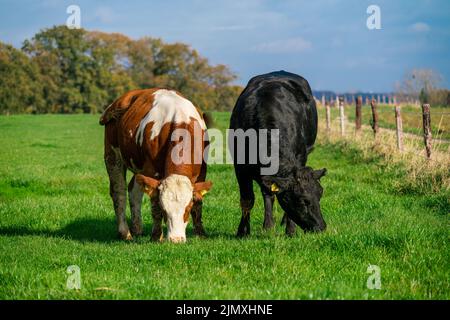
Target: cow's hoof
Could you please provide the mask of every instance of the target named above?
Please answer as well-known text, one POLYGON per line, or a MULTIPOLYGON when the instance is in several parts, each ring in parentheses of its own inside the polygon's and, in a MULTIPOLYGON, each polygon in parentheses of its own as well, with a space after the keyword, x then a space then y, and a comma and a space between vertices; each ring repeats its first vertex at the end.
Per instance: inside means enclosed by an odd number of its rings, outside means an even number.
POLYGON ((249 235, 247 234, 237 234, 236 238, 237 237, 239 239, 244 239, 248 238, 249 235))
POLYGON ((131 234, 134 236, 142 236, 143 232, 143 231, 142 227, 132 227, 131 230, 131 234))
POLYGON ((237 238, 244 238, 249 236, 251 234, 248 232, 242 231, 238 231, 237 236, 236 234, 237 238))
POLYGON ((295 230, 291 232, 286 232, 286 236, 291 238, 295 236, 296 233, 295 230))
POLYGON ((122 240, 129 241, 133 240, 133 238, 129 230, 126 234, 124 234, 120 233, 119 236, 122 240))
POLYGON ((272 229, 275 225, 274 220, 267 220, 269 221, 264 221, 263 225, 263 229, 265 230, 269 230, 272 229))
POLYGON ((154 242, 163 242, 164 240, 164 236, 162 232, 160 233, 153 233, 151 237, 151 241, 154 242))
POLYGON ((194 235, 201 238, 207 238, 207 235, 204 229, 202 228, 203 229, 194 230, 194 235))

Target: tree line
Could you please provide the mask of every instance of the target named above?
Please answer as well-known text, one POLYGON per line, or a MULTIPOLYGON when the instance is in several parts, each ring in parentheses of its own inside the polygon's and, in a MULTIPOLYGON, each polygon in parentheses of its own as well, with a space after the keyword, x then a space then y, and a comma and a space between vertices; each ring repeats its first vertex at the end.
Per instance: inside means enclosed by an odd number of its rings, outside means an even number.
POLYGON ((194 49, 183 43, 166 43, 158 38, 146 37, 134 40, 120 33, 108 33, 78 29, 70 29, 65 26, 55 26, 35 34, 30 40, 25 40, 20 50, 10 45, 0 42, 0 113, 99 113, 106 106, 128 90, 142 88, 159 87, 176 89, 203 110, 231 110, 242 88, 232 83, 237 77, 226 65, 212 65, 194 49))
POLYGON ((401 82, 396 83, 396 93, 400 100, 409 102, 420 101, 421 104, 428 103, 434 106, 450 107, 450 90, 445 88, 440 87, 443 78, 440 73, 432 69, 412 69, 405 74, 401 82))

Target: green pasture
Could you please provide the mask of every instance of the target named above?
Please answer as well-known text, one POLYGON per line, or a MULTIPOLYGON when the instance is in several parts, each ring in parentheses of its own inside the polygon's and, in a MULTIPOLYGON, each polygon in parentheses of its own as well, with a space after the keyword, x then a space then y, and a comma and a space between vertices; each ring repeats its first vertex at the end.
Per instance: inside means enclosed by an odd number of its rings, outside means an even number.
MULTIPOLYGON (((98 125, 98 116, 81 115, 0 116, 0 299, 446 299, 450 298, 449 220, 450 202, 448 192, 423 193, 400 187, 404 173, 384 167, 375 155, 370 161, 360 158, 357 151, 335 144, 329 144, 319 141, 309 160, 309 165, 315 168, 327 167, 328 175, 321 180, 325 191, 321 204, 328 230, 320 234, 305 234, 299 230, 293 238, 287 238, 280 224, 282 212, 277 203, 275 211, 276 229, 268 232, 262 231, 263 207, 259 191, 251 222, 252 232, 250 237, 242 240, 235 237, 240 218, 238 188, 231 165, 209 165, 208 178, 215 184, 204 200, 204 224, 209 238, 201 239, 193 236, 191 223, 188 227, 188 242, 184 244, 154 243, 150 241, 151 218, 148 198, 144 200, 143 212, 145 235, 131 242, 117 240, 112 202, 109 196, 108 181, 103 161, 103 127, 98 125), (72 265, 80 266, 81 290, 67 289, 67 268, 72 265), (367 287, 369 264, 380 267, 381 289, 371 289, 367 287)), ((227 125, 229 113, 215 113, 217 126, 224 129, 227 125)))

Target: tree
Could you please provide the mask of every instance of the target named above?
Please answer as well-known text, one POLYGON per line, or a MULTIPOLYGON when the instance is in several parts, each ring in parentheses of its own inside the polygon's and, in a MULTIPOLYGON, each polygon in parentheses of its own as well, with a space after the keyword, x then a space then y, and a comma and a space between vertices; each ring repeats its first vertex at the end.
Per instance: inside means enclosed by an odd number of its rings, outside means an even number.
POLYGON ((129 48, 132 40, 121 34, 115 33, 111 34, 99 32, 88 32, 86 35, 86 40, 88 44, 89 52, 91 59, 91 68, 95 79, 93 85, 89 87, 92 94, 91 99, 89 99, 89 109, 93 112, 100 111, 119 96, 128 91, 136 87, 136 85, 128 71, 130 65, 129 52, 129 48))
POLYGON ((411 99, 415 100, 419 99, 423 103, 429 102, 430 93, 438 88, 438 86, 442 80, 442 76, 437 72, 433 70, 429 69, 413 69, 405 74, 403 81, 399 84, 397 84, 396 90, 399 96, 407 100, 411 99))
POLYGON ((23 46, 23 50, 30 56, 31 60, 39 66, 40 72, 43 76, 43 82, 45 89, 45 99, 47 103, 47 110, 55 112, 80 112, 87 105, 86 100, 89 95, 88 91, 89 83, 92 79, 92 75, 89 72, 89 57, 85 54, 87 50, 87 46, 83 38, 85 31, 81 29, 69 29, 65 26, 61 26, 45 30, 35 35, 30 41, 26 40, 23 46))
POLYGON ((0 43, 0 112, 3 113, 41 112, 44 107, 44 103, 42 95, 43 88, 41 82, 38 66, 31 62, 25 54, 10 45, 0 43))
POLYGON ((154 61, 162 46, 162 42, 160 39, 156 39, 145 37, 134 41, 130 42, 128 55, 130 64, 128 72, 136 85, 140 88, 148 88, 155 85, 155 77, 154 73, 155 65, 154 61))
POLYGON ((166 44, 160 39, 145 37, 137 40, 133 40, 119 33, 108 33, 78 29, 70 29, 65 26, 56 26, 39 32, 31 39, 24 42, 22 52, 11 47, 4 46, 0 60, 3 85, 2 106, 12 112, 23 112, 28 106, 37 112, 54 112, 70 113, 87 112, 96 113, 101 111, 114 100, 130 89, 157 87, 176 89, 202 109, 208 110, 230 110, 241 89, 231 84, 237 77, 224 65, 212 65, 194 49, 183 43, 166 44), (24 91, 24 95, 14 94, 24 91))

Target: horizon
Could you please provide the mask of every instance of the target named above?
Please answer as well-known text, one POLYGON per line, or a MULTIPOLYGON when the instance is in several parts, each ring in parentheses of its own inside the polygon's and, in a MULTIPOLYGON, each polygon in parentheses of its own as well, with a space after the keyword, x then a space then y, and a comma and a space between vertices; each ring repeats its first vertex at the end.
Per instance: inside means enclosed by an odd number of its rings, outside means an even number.
POLYGON ((40 30, 64 24, 70 15, 66 12, 69 5, 78 5, 81 10, 81 27, 87 30, 122 33, 133 39, 145 36, 160 38, 167 43, 180 42, 188 44, 214 64, 226 64, 238 77, 235 83, 244 86, 252 76, 282 69, 299 74, 306 78, 314 91, 332 91, 338 93, 386 93, 395 91, 395 83, 401 81, 405 73, 415 68, 431 68, 443 76, 441 87, 449 88, 450 70, 450 2, 441 0, 423 0, 412 3, 403 0, 392 3, 385 1, 355 1, 329 0, 312 3, 300 1, 285 1, 281 2, 258 0, 239 2, 218 1, 213 3, 203 0, 184 2, 179 0, 161 3, 150 1, 134 1, 132 6, 115 0, 107 3, 100 1, 86 1, 46 0, 38 3, 28 0, 17 3, 11 0, 4 0, 0 14, 0 40, 19 48, 25 39, 29 39, 40 30), (380 7, 381 29, 370 30, 367 26, 368 8, 372 3, 380 7))

